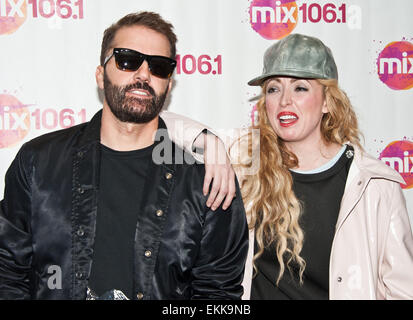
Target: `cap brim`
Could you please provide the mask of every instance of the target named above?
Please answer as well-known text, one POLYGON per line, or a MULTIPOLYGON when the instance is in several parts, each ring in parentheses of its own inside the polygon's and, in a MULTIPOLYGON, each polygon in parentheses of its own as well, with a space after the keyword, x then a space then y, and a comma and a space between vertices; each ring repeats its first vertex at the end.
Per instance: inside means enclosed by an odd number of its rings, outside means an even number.
POLYGON ((288 70, 284 71, 276 72, 264 74, 253 79, 248 82, 248 85, 253 86, 261 86, 263 82, 269 78, 279 76, 285 76, 297 78, 316 79, 323 79, 327 78, 323 75, 305 71, 297 70, 288 70))

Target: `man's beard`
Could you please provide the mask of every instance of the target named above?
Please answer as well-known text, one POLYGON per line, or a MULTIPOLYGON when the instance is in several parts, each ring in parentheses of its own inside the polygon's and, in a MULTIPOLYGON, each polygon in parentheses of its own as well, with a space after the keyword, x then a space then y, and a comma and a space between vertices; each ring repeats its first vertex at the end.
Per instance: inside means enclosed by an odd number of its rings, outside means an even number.
POLYGON ((105 72, 104 77, 104 92, 107 103, 109 105, 110 109, 117 119, 123 122, 138 123, 146 123, 152 120, 160 113, 165 101, 168 89, 168 87, 163 94, 157 96, 153 88, 149 86, 146 82, 136 82, 136 83, 124 86, 119 86, 113 85, 111 81, 107 77, 105 72), (126 93, 134 89, 142 89, 150 93, 153 99, 143 99, 136 97, 126 97, 126 93))

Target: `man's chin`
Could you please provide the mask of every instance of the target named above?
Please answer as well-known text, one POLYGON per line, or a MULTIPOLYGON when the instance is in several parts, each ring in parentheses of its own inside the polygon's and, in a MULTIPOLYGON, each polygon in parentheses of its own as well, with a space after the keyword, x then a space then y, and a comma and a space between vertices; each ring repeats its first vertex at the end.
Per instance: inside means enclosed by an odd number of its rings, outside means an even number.
POLYGON ((142 124, 147 123, 151 121, 157 117, 159 113, 147 113, 143 112, 143 113, 136 110, 135 110, 131 112, 120 111, 122 112, 115 112, 114 114, 116 118, 122 122, 131 123, 142 124))

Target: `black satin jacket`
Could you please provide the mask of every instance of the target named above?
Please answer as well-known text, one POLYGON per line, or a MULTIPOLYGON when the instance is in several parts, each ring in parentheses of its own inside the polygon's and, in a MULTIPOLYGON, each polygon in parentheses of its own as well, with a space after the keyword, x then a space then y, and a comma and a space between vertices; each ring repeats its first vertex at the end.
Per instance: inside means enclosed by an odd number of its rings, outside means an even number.
MULTIPOLYGON (((92 264, 99 186, 101 110, 93 118, 91 122, 41 136, 23 145, 7 172, 4 197, 0 207, 0 299, 85 299, 92 264)), ((241 284, 248 247, 247 223, 240 193, 237 185, 237 196, 226 211, 219 209, 212 213, 206 205, 206 198, 202 192, 204 165, 182 163, 183 151, 172 144, 174 164, 150 164, 135 235, 134 286, 135 299, 239 299, 243 292, 241 284)), ((160 127, 165 127, 164 122, 160 118, 160 127)), ((185 153, 185 159, 191 158, 185 153)))

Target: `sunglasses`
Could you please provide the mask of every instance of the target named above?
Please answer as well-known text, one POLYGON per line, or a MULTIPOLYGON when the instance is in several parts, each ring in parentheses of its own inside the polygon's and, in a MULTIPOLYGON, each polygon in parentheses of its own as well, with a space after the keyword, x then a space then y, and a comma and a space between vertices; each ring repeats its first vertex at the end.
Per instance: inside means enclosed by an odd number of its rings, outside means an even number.
POLYGON ((163 56, 151 55, 147 55, 131 49, 121 48, 114 48, 113 52, 110 56, 106 57, 103 66, 110 60, 112 56, 115 56, 116 65, 119 70, 131 72, 138 70, 144 61, 146 60, 149 66, 149 69, 152 75, 162 78, 170 78, 176 66, 176 60, 163 56))

